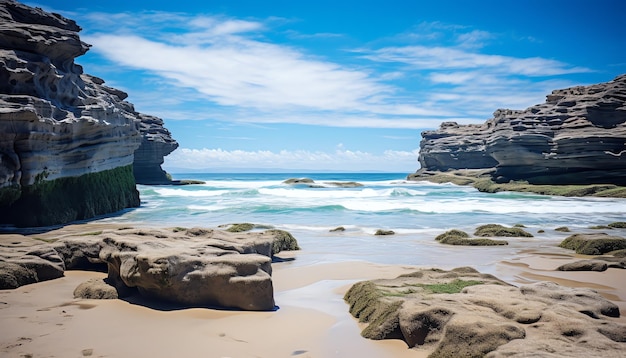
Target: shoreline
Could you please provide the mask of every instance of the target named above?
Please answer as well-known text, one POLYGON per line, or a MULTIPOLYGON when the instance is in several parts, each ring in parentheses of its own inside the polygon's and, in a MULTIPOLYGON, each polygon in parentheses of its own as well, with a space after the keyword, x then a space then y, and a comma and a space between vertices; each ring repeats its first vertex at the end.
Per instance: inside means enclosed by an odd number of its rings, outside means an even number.
MULTIPOLYGON (((9 356, 40 355, 122 357, 134 355, 158 357, 211 355, 217 357, 320 357, 356 355, 367 357, 427 357, 428 351, 409 349, 403 341, 371 341, 360 336, 361 325, 350 314, 342 295, 357 281, 395 277, 424 266, 378 264, 366 261, 320 262, 307 257, 305 252, 283 252, 279 256, 288 260, 273 264, 273 283, 277 310, 270 312, 251 312, 197 308, 181 309, 151 308, 137 304, 132 300, 90 300, 73 298, 74 287, 90 278, 107 276, 101 272, 67 271, 63 278, 23 286, 17 289, 0 291, 0 317, 4 323, 0 340, 0 352, 9 356)), ((622 285, 624 271, 613 269, 602 272, 560 272, 553 269, 565 263, 588 257, 574 254, 556 254, 544 247, 521 250, 516 257, 495 262, 491 271, 513 285, 548 280, 567 286, 593 288, 620 307, 621 317, 610 320, 626 324, 626 285, 622 285)), ((81 224, 66 227, 60 230, 36 235, 43 239, 125 226, 114 224, 81 224)), ((12 235, 1 235, 8 240, 12 235)))
POLYGON ((420 169, 418 171, 407 176, 407 180, 412 181, 426 181, 439 184, 444 183, 450 183, 463 186, 470 186, 482 192, 490 193, 494 193, 506 191, 526 193, 533 193, 543 195, 574 197, 596 197, 619 198, 626 198, 626 187, 610 184, 566 185, 555 185, 531 184, 526 181, 513 181, 505 183, 497 183, 492 180, 491 174, 494 169, 466 169, 450 170, 445 172, 424 170, 420 169))

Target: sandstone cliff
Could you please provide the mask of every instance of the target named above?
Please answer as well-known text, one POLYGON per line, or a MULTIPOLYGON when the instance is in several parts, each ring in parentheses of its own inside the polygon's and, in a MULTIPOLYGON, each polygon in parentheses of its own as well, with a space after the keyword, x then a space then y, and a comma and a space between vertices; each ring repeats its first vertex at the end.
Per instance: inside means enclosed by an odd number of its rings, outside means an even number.
MULTIPOLYGON (((87 218, 140 205, 133 175, 134 154, 142 142, 142 136, 152 138, 159 132, 162 138, 169 134, 160 120, 137 113, 131 104, 125 101, 126 96, 124 92, 105 86, 102 79, 84 74, 82 67, 74 63, 75 58, 85 53, 90 48, 78 36, 79 26, 72 20, 9 0, 0 0, 0 221, 21 226, 49 225, 87 218)), ((175 142, 169 137, 170 144, 175 142)))
POLYGON ((443 123, 438 130, 423 132, 419 155, 420 171, 445 171, 453 169, 483 169, 494 168, 493 177, 496 181, 525 180, 533 184, 609 184, 626 185, 626 75, 621 75, 612 81, 589 86, 580 86, 554 91, 547 98, 546 102, 523 110, 496 110, 493 118, 480 125, 459 125, 453 122, 443 123))

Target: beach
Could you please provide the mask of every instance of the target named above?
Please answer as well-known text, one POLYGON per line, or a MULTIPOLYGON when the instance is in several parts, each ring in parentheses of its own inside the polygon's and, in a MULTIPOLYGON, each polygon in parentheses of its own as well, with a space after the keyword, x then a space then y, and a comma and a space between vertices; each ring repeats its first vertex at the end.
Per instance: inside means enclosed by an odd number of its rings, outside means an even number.
MULTIPOLYGON (((17 289, 0 291, 0 318, 3 322, 0 343, 0 352, 7 357, 68 357, 72 356, 117 357, 147 356, 156 357, 341 357, 358 355, 364 357, 426 357, 429 352, 409 348, 401 340, 373 341, 360 337, 362 326, 348 312, 348 306, 343 300, 343 295, 352 284, 361 280, 396 277, 401 274, 412 272, 417 266, 379 264, 365 261, 321 262, 304 251, 282 252, 283 262, 273 264, 273 279, 277 309, 270 312, 251 312, 197 308, 180 309, 169 305, 145 301, 135 296, 121 300, 90 300, 73 298, 74 287, 90 278, 104 278, 106 273, 68 270, 63 278, 24 286, 17 289)), ((623 270, 609 269, 604 272, 567 272, 553 271, 558 266, 584 257, 573 254, 556 254, 549 249, 528 249, 514 257, 494 263, 493 272, 498 276, 511 278, 510 283, 516 285, 548 280, 570 287, 590 287, 616 303, 623 313, 626 309, 626 288, 623 270)), ((43 236, 61 236, 81 232, 106 229, 106 224, 85 224, 63 228, 43 236)), ((623 317, 610 319, 626 324, 623 317)), ((4 239, 16 236, 4 235, 4 239)))
MULTIPOLYGON (((271 227, 290 231, 296 238, 302 250, 281 252, 271 268, 276 311, 254 312, 179 307, 146 301, 136 296, 112 300, 75 299, 72 294, 77 285, 91 278, 104 278, 106 273, 68 270, 63 278, 0 291, 0 355, 10 357, 131 357, 135 356, 168 357, 425 357, 430 352, 410 348, 401 340, 372 341, 361 337, 360 332, 365 326, 351 316, 342 295, 355 283, 364 280, 391 278, 422 268, 450 269, 467 265, 517 286, 540 281, 552 281, 568 287, 589 287, 619 306, 623 316, 609 320, 626 324, 626 287, 623 270, 611 268, 603 272, 563 272, 554 270, 561 265, 588 257, 557 246, 572 233, 608 231, 589 228, 624 219, 625 199, 569 198, 516 193, 485 194, 468 187, 407 181, 397 174, 331 174, 312 176, 319 187, 286 185, 282 181, 297 174, 276 175, 198 175, 191 178, 205 180, 206 184, 180 187, 140 186, 142 207, 92 221, 55 228, 21 230, 35 243, 71 236, 130 227, 146 228, 199 227, 215 228, 228 223, 251 222, 259 226, 258 231, 271 227), (453 227, 472 233, 476 226, 487 223, 507 225, 523 224, 532 237, 507 238, 508 246, 474 247, 443 245, 433 239, 453 227), (363 187, 341 188, 331 185, 331 181, 360 182, 363 187), (395 235, 375 236, 376 229, 393 230, 395 235), (571 232, 554 230, 567 225, 571 232), (330 231, 341 225, 345 231, 330 231)), ((5 230, 0 239, 4 243, 24 238, 18 231, 5 230)), ((610 229, 611 235, 626 236, 626 229, 610 229)))

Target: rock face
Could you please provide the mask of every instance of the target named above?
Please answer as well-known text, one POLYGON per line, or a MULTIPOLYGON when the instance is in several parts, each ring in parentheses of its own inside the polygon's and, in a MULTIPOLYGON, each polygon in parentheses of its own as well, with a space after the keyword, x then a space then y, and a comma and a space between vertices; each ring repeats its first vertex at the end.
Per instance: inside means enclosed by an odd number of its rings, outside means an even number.
POLYGON ((626 185, 626 75, 621 75, 612 81, 589 86, 581 86, 553 91, 547 98, 546 102, 523 110, 496 110, 493 118, 480 125, 459 125, 454 122, 444 122, 437 131, 423 131, 419 159, 422 171, 445 171, 453 169, 477 169, 496 168, 493 176, 496 181, 525 180, 533 184, 609 184, 626 185))
POLYGON ((125 101, 126 93, 106 86, 102 79, 84 74, 82 67, 74 63, 74 59, 87 51, 89 46, 80 40, 77 33, 81 29, 72 20, 9 0, 0 0, 0 221, 20 226, 36 226, 56 224, 112 212, 140 205, 133 175, 134 153, 140 149, 138 174, 151 169, 150 162, 160 170, 158 153, 166 154, 177 147, 160 119, 135 112, 132 104, 125 101))
POLYGON ((171 184, 171 179, 161 167, 164 161, 164 157, 168 155, 178 147, 178 143, 171 137, 171 133, 165 128, 161 119, 156 117, 143 114, 138 114, 137 124, 142 136, 141 144, 134 154, 133 170, 137 184, 171 184))
POLYGON ((0 289, 14 288, 22 285, 61 277, 65 269, 106 267, 108 274, 107 283, 115 288, 108 287, 102 282, 88 282, 78 287, 74 293, 77 297, 94 298, 111 298, 127 296, 137 291, 144 297, 172 302, 186 306, 203 307, 212 306, 234 308, 246 310, 273 310, 274 305, 271 262, 273 254, 280 251, 282 237, 276 231, 233 233, 217 230, 195 228, 186 230, 170 229, 149 230, 137 229, 124 229, 85 233, 62 238, 52 243, 46 243, 28 238, 0 237, 0 289))
POLYGON ((482 274, 467 266, 449 271, 434 269, 425 269, 390 280, 365 281, 356 284, 347 292, 345 299, 350 305, 350 312, 362 321, 370 324, 361 332, 364 337, 372 339, 403 339, 410 348, 431 350, 430 358, 441 357, 525 357, 529 355, 545 357, 621 357, 626 347, 626 325, 612 321, 609 317, 620 317, 619 308, 592 290, 584 288, 568 288, 549 282, 539 282, 518 287, 511 286, 490 275, 482 274))

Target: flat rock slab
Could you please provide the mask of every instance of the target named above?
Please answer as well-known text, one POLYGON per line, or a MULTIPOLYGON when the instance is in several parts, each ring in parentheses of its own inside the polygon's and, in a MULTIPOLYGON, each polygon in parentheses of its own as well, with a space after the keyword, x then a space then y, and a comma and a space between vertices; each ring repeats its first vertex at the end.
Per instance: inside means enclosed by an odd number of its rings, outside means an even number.
POLYGON ((432 352, 428 357, 525 357, 529 355, 545 357, 621 357, 626 349, 626 325, 614 322, 609 317, 620 317, 619 307, 590 289, 564 287, 551 282, 540 282, 518 287, 512 286, 490 275, 480 273, 471 268, 463 267, 448 271, 433 269, 424 269, 389 280, 366 281, 355 284, 346 294, 345 299, 350 305, 350 312, 362 321, 370 324, 361 332, 364 337, 372 339, 403 339, 410 348, 425 349, 432 352))
MULTIPOLYGON (((274 310, 273 287, 271 277, 271 265, 274 243, 280 239, 280 233, 270 230, 263 232, 231 233, 219 230, 197 228, 187 229, 122 229, 70 235, 49 243, 15 235, 0 237, 0 288, 14 288, 29 283, 60 277, 66 269, 104 267, 108 272, 107 283, 113 286, 121 298, 136 290, 144 297, 168 301, 183 305, 204 307, 211 306, 249 310, 274 310)), ((77 291, 79 296, 98 296, 103 289, 99 282, 100 287, 91 289, 92 283, 77 291)), ((111 297, 109 293, 103 296, 111 297)))

